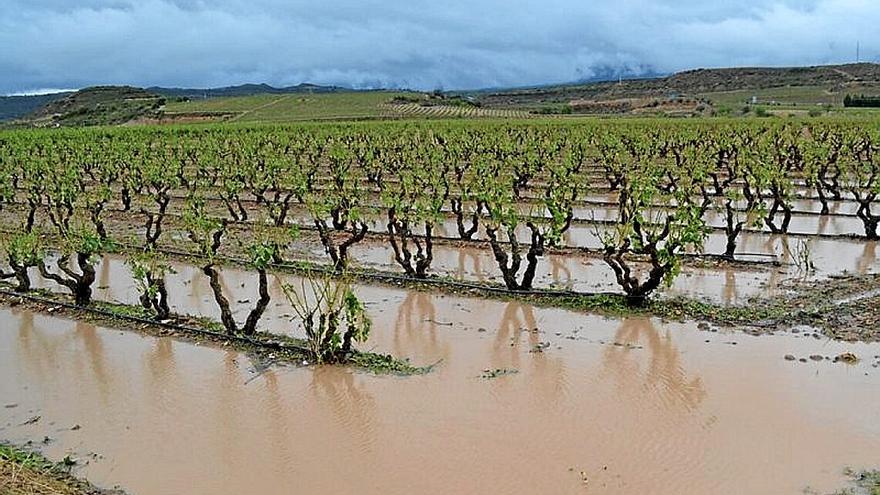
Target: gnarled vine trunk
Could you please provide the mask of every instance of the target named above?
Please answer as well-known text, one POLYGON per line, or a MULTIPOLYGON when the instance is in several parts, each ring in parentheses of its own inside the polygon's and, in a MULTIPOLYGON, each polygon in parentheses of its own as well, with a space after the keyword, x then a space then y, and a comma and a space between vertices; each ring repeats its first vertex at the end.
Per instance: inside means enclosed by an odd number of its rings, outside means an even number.
POLYGON ((49 271, 46 265, 42 260, 37 266, 40 273, 44 278, 51 280, 67 288, 74 297, 75 304, 79 306, 86 306, 91 302, 92 292, 92 286, 96 278, 96 272, 89 259, 89 255, 82 253, 76 253, 77 265, 81 273, 77 273, 68 266, 71 255, 63 255, 56 261, 56 266, 67 278, 58 274, 49 271))
POLYGON ((224 295, 219 273, 214 265, 210 264, 203 267, 203 272, 209 279, 209 283, 216 302, 221 312, 221 322, 229 335, 238 334, 251 335, 256 332, 256 327, 270 301, 270 296, 268 292, 267 273, 265 269, 258 269, 259 283, 259 299, 256 305, 249 313, 244 325, 240 329, 234 318, 231 310, 229 301, 224 295))
POLYGON ((536 225, 530 222, 527 225, 531 232, 531 237, 529 249, 526 255, 527 264, 521 280, 516 280, 522 263, 521 248, 513 227, 507 227, 507 237, 510 248, 510 256, 497 238, 497 229, 488 227, 486 230, 495 259, 502 273, 502 277, 508 290, 520 291, 531 290, 536 270, 538 258, 544 255, 545 236, 536 225))
POLYGON ((433 225, 425 221, 425 228, 424 245, 412 232, 408 221, 398 218, 394 208, 389 208, 387 230, 397 263, 402 267, 408 276, 419 278, 426 278, 428 269, 433 261, 433 225), (410 249, 410 240, 417 247, 414 256, 410 249))
POLYGON ((356 225, 352 225, 350 230, 347 231, 348 235, 341 243, 337 243, 334 237, 333 233, 324 220, 316 218, 314 222, 318 230, 320 239, 326 251, 334 264, 335 270, 339 272, 343 271, 346 267, 348 262, 348 250, 351 246, 365 238, 368 228, 366 222, 360 222, 356 225))

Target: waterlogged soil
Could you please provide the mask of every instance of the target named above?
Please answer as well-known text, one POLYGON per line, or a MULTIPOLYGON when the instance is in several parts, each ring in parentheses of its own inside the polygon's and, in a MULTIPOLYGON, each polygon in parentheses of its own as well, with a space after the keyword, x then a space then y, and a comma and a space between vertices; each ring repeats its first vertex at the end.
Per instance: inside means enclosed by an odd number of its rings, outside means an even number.
MULTIPOLYGON (((643 312, 681 319, 690 317, 714 322, 753 333, 771 333, 775 331, 787 331, 797 324, 812 325, 825 335, 840 340, 872 342, 880 340, 880 277, 872 275, 809 282, 785 278, 781 272, 770 272, 777 277, 777 290, 770 292, 771 297, 745 299, 745 303, 732 306, 706 304, 694 299, 659 300, 643 310, 616 307, 612 301, 606 301, 597 308, 608 314, 643 312)), ((173 272, 166 277, 172 312, 189 317, 205 317, 219 322, 220 316, 208 279, 197 266, 186 262, 173 262, 173 272)), ((259 325, 264 331, 304 339, 304 334, 285 293, 291 291, 302 292, 302 277, 287 273, 269 273, 268 290, 271 300, 259 325)), ((123 257, 108 254, 98 263, 94 299, 105 302, 138 306, 139 292, 123 257)), ((220 283, 237 321, 243 322, 256 302, 258 278, 254 272, 234 266, 224 266, 220 272, 220 283)), ((389 286, 404 286, 403 282, 381 285, 358 285, 357 290, 367 305, 381 305, 388 297, 389 286)), ((595 307, 586 300, 545 298, 538 301, 541 305, 568 308, 586 308, 595 307)), ((718 278, 706 277, 709 281, 725 283, 729 302, 736 302, 742 299, 735 291, 742 280, 736 277, 718 278)), ((54 282, 41 278, 35 269, 31 274, 34 287, 61 293, 68 291, 54 282)), ((683 275, 681 280, 690 280, 693 285, 689 290, 706 291, 695 279, 683 275)), ((446 292, 455 292, 456 288, 446 288, 446 292)), ((755 287, 745 286, 753 291, 755 287)))
POLYGON ((375 324, 368 348, 440 364, 430 374, 404 378, 374 375, 336 367, 266 367, 233 350, 141 335, 14 309, 0 309, 0 437, 19 443, 49 437, 43 451, 55 461, 69 455, 81 463, 77 473, 104 487, 117 485, 137 494, 215 493, 644 493, 667 494, 748 493, 798 494, 808 487, 824 494, 846 486, 845 467, 864 468, 880 465, 880 369, 880 345, 838 343, 817 339, 810 332, 759 337, 643 318, 617 320, 520 304, 386 289, 367 294, 375 324), (860 359, 851 366, 832 359, 848 351, 860 359))
MULTIPOLYGON (((204 316, 219 322, 220 315, 207 279, 199 267, 189 263, 175 262, 171 264, 174 272, 166 276, 172 311, 181 315, 204 316)), ((747 300, 747 296, 754 295, 763 285, 749 276, 760 276, 760 273, 740 272, 730 269, 724 277, 716 275, 702 276, 688 272, 678 280, 683 292, 704 295, 714 290, 724 302, 737 303, 747 300)), ((116 255, 107 255, 98 263, 94 297, 98 300, 129 305, 138 305, 139 292, 124 258, 116 255)), ((301 277, 287 274, 270 274, 268 287, 271 301, 260 326, 267 330, 302 338, 298 323, 293 321, 292 308, 286 299, 284 287, 302 290, 301 277)), ((221 285, 231 303, 231 308, 239 321, 244 321, 256 301, 258 279, 255 273, 239 268, 227 266, 223 268, 220 275, 221 285)), ((550 275, 570 280, 585 273, 596 275, 585 270, 597 265, 566 264, 561 260, 551 258, 550 275)), ((367 304, 387 299, 386 288, 361 284, 359 290, 367 304)), ((31 275, 34 287, 65 294, 68 290, 43 278, 33 269, 31 275)), ((470 255, 473 263, 489 263, 493 260, 481 260, 481 252, 475 250, 458 253, 470 255)), ((571 284, 576 289, 590 288, 594 290, 611 289, 610 285, 587 286, 583 284, 571 284)), ((499 282, 496 278, 474 276, 474 280, 499 282)), ((547 278, 548 274, 539 272, 539 277, 547 278)), ((588 278, 591 284, 598 281, 588 278)), ((669 292, 675 293, 675 286, 669 292)))
MULTIPOLYGON (((787 280, 822 279, 832 275, 877 273, 880 269, 880 261, 877 257, 877 243, 855 239, 827 238, 802 239, 744 232, 739 242, 738 259, 760 263, 732 264, 720 261, 686 259, 682 273, 665 293, 672 296, 680 295, 728 304, 740 304, 755 296, 764 295, 775 296, 787 280), (806 255, 811 267, 799 263, 801 253, 806 255)), ((535 286, 541 288, 559 288, 588 292, 612 292, 620 290, 610 269, 599 256, 575 251, 550 252, 538 261, 535 286)), ((442 242, 434 245, 431 274, 451 277, 465 281, 502 283, 499 270, 487 243, 442 242)), ((352 265, 402 274, 403 270, 395 261, 392 248, 383 235, 376 234, 353 246, 350 251, 352 265)), ((285 255, 285 259, 305 259, 327 264, 329 260, 315 232, 303 231, 285 255)), ((568 244, 597 249, 600 245, 594 231, 574 226, 566 235, 568 244), (580 234, 587 235, 589 239, 573 239, 580 234)), ((164 242, 178 250, 193 251, 193 246, 184 233, 167 228, 164 242)), ((235 240, 243 239, 233 225, 221 250, 231 256, 244 257, 242 250, 235 247, 235 240)), ((708 237, 704 253, 717 254, 724 252, 725 238, 721 235, 713 234, 708 237)), ((141 236, 126 219, 114 232, 129 232, 136 244, 142 242, 141 236)), ((649 267, 643 263, 634 263, 633 268, 644 277, 649 267)), ((449 227, 447 232, 438 227, 437 235, 455 235, 454 228, 449 227)))
MULTIPOLYGON (((756 233, 742 233, 737 250, 738 259, 761 264, 733 264, 717 261, 688 259, 671 287, 661 291, 670 296, 684 296, 728 304, 742 304, 756 296, 776 297, 789 281, 807 279, 817 280, 834 275, 875 273, 880 271, 880 262, 877 258, 877 243, 857 239, 835 238, 807 238, 756 233)), ((541 288, 559 288, 587 292, 619 292, 612 270, 598 256, 569 249, 563 252, 550 251, 539 262, 534 286, 541 288)), ((435 245, 431 273, 467 281, 502 283, 500 273, 487 243, 441 242, 435 245)), ((389 272, 402 273, 389 244, 381 233, 384 227, 380 219, 375 218, 372 227, 376 233, 351 249, 352 264, 389 272)), ((303 231, 301 236, 284 255, 288 259, 307 259, 326 264, 328 259, 314 231, 303 231)), ((108 227, 116 237, 139 245, 143 236, 137 215, 114 213, 107 216, 108 227)), ((565 236, 565 244, 594 250, 600 247, 596 226, 574 224, 565 236)), ((164 245, 190 251, 194 248, 184 233, 167 224, 164 245)), ((708 236, 703 253, 718 254, 724 251, 726 240, 722 234, 715 232, 708 236)), ((240 238, 237 226, 232 226, 222 251, 235 256, 245 255, 233 245, 240 238)), ((436 235, 457 236, 454 222, 449 220, 436 228, 436 235)), ((649 267, 642 263, 634 263, 633 268, 644 277, 649 267)), ((523 226, 520 236, 525 240, 528 236, 523 226)))

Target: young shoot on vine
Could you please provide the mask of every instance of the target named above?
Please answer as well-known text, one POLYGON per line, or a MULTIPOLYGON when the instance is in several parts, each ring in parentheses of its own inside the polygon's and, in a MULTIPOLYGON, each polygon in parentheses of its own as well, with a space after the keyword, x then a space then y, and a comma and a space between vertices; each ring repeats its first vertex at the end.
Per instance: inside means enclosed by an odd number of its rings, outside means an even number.
POLYGON ((299 279, 299 283, 283 285, 284 292, 294 311, 296 318, 303 327, 312 357, 319 363, 341 363, 346 361, 353 352, 353 343, 361 343, 366 341, 372 327, 372 321, 366 313, 364 305, 358 297, 352 285, 344 273, 339 278, 325 272, 309 272, 299 279))
POLYGON ((0 242, 0 246, 6 254, 7 259, 11 272, 0 271, 0 279, 16 279, 17 284, 15 290, 22 293, 29 291, 32 287, 28 269, 32 267, 38 267, 43 262, 46 253, 41 239, 36 233, 23 231, 16 233, 0 242))

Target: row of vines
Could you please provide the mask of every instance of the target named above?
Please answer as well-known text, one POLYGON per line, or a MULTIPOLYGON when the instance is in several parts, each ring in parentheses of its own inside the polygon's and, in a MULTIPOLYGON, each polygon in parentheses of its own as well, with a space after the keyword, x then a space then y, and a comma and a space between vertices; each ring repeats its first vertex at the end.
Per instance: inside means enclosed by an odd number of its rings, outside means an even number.
MULTIPOLYGON (((171 268, 161 246, 184 241, 203 263, 228 333, 253 333, 269 301, 266 278, 271 265, 282 262, 305 228, 317 234, 332 270, 344 275, 351 263, 351 248, 369 235, 382 235, 406 276, 421 280, 431 276, 437 224, 453 218, 461 242, 483 239, 489 246, 507 290, 532 291, 537 266, 547 249, 560 247, 574 217, 574 209, 589 193, 616 193, 617 218, 596 233, 602 243, 601 255, 628 299, 637 303, 677 275, 685 252, 701 252, 708 233, 707 214, 722 215, 728 248, 719 256, 733 261, 740 233, 751 227, 787 234, 798 197, 814 198, 828 215, 830 201, 854 201, 867 239, 878 240, 877 196, 880 192, 880 130, 876 124, 831 122, 787 123, 711 122, 693 123, 634 121, 619 123, 398 123, 268 127, 208 127, 17 131, 0 134, 0 213, 3 219, 3 248, 9 265, 0 277, 17 280, 17 290, 30 290, 30 269, 70 290, 77 304, 90 304, 97 256, 136 241, 113 228, 106 219, 112 214, 137 226, 136 249, 128 249, 132 272, 141 287, 143 307, 161 319, 169 316, 168 291, 163 280, 171 268), (259 277, 258 302, 242 325, 236 322, 219 278, 219 255, 233 239, 259 277), (370 232, 370 218, 382 216, 383 232, 370 232)), ((313 312, 316 339, 344 354, 368 325, 351 289, 335 290, 329 282, 312 287, 336 313, 326 318, 313 312)), ((309 301, 300 301, 305 319, 309 318, 309 301)))

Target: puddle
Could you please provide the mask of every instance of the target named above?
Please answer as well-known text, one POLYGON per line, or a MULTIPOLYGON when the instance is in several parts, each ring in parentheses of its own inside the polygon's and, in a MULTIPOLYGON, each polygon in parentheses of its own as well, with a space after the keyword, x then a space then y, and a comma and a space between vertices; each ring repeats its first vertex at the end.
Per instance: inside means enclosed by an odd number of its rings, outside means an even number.
MULTIPOLYGON (((0 308, 0 402, 18 406, 0 409, 0 437, 19 442, 52 437, 45 453, 57 460, 70 453, 90 462, 79 471, 101 486, 121 485, 136 494, 225 493, 635 493, 674 494, 737 493, 800 494, 807 485, 824 492, 844 486, 843 468, 880 466, 880 370, 872 367, 879 345, 834 343, 797 333, 757 337, 697 330, 693 324, 667 324, 647 319, 616 320, 519 304, 365 287, 360 290, 376 323, 367 348, 409 357, 418 364, 441 361, 435 373, 411 378, 379 377, 340 368, 273 368, 258 375, 248 357, 237 352, 98 328, 88 324, 0 308), (853 366, 821 361, 785 361, 785 354, 834 356, 849 350, 863 359, 853 366), (34 424, 21 425, 37 414, 42 418, 34 424)), ((194 282, 192 301, 200 300, 198 283, 194 282)))

